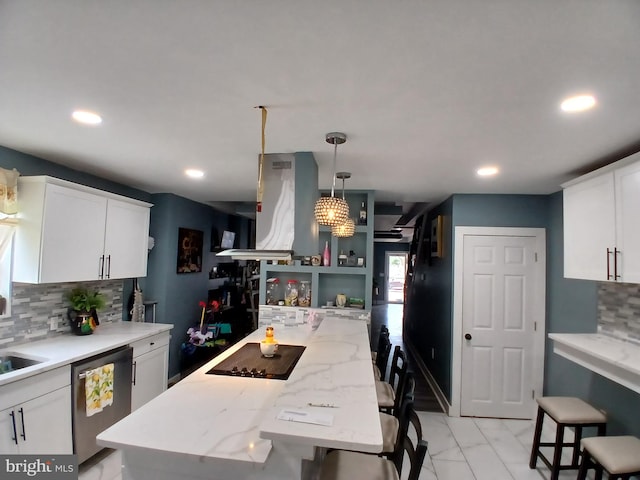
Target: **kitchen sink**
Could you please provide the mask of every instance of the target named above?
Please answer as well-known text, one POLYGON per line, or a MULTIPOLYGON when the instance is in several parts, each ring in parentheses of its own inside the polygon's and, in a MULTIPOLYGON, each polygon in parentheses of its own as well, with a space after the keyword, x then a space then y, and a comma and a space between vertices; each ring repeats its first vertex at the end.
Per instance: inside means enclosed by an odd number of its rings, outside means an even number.
POLYGON ((27 367, 42 363, 42 360, 38 360, 33 358, 26 357, 18 354, 5 354, 0 356, 0 374, 6 373, 27 367))

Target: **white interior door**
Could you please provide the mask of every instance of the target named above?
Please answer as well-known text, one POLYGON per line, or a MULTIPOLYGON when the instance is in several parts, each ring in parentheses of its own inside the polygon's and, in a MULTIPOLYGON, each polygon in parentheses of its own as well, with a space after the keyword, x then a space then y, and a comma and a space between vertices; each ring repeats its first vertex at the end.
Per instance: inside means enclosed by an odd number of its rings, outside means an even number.
POLYGON ((466 416, 511 418, 531 418, 535 409, 534 392, 541 387, 542 359, 537 355, 536 336, 538 328, 544 330, 544 302, 539 301, 540 282, 544 282, 544 277, 539 278, 538 240, 532 236, 488 235, 465 235, 463 244, 461 359, 460 414, 466 416))

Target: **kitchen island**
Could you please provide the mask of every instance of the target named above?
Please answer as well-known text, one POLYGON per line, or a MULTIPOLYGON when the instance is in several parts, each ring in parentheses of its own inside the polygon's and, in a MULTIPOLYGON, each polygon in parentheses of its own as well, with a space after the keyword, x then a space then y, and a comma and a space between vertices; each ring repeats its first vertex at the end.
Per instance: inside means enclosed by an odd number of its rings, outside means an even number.
POLYGON ((121 450, 123 455, 123 478, 136 480, 159 479, 268 479, 279 480, 307 478, 312 475, 326 448, 343 448, 375 453, 381 451, 382 440, 366 322, 325 318, 315 332, 306 324, 294 326, 275 325, 275 338, 282 344, 307 346, 304 352, 287 380, 217 375, 205 373, 250 342, 259 342, 265 337, 262 329, 256 331, 144 406, 97 436, 98 444, 121 450), (327 424, 314 424, 291 420, 297 415, 284 412, 296 412, 307 420, 316 415, 327 424))

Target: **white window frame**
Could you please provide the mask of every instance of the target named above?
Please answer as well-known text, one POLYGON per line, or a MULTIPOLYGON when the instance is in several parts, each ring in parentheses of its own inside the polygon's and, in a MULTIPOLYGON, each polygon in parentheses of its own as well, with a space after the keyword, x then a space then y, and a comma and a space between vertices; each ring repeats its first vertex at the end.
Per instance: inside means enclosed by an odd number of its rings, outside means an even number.
POLYGON ((0 315, 0 318, 6 318, 11 316, 12 284, 12 276, 14 251, 15 233, 16 223, 11 219, 0 219, 0 293, 6 300, 6 307, 4 313, 0 315))

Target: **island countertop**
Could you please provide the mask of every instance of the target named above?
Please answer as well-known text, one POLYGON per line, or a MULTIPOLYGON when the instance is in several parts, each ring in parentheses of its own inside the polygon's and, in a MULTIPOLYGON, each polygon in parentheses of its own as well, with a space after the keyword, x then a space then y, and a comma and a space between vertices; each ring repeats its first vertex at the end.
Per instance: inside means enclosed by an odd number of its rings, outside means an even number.
MULTIPOLYGON (((205 372, 249 342, 259 342, 264 336, 263 329, 257 330, 168 390, 99 435, 96 439, 100 445, 123 450, 125 460, 137 455, 158 471, 184 461, 195 469, 208 465, 202 474, 214 471, 223 478, 268 478, 274 462, 273 443, 344 448, 377 452, 383 447, 366 322, 325 318, 315 332, 306 325, 276 327, 275 337, 280 344, 306 345, 305 350, 288 380, 212 375, 205 372), (301 408, 333 415, 333 426, 316 425, 275 419, 282 408, 301 408), (307 403, 332 403, 338 408, 312 407, 307 403)), ((129 470, 130 478, 136 478, 133 465, 129 470)), ((194 470, 192 478, 199 478, 194 470)))
POLYGON ((554 352, 578 364, 634 391, 640 394, 640 348, 637 344, 600 333, 586 334, 572 334, 550 333, 549 338, 554 341, 554 352))

